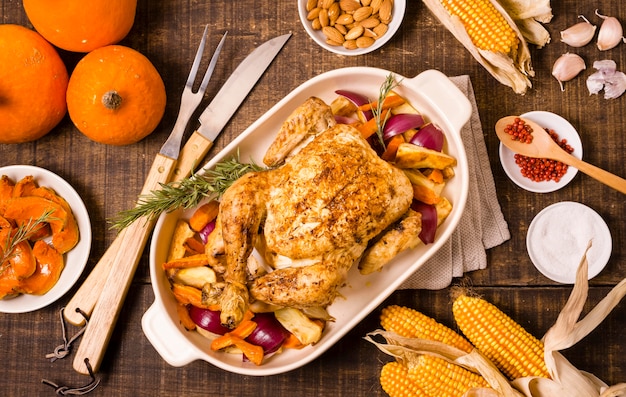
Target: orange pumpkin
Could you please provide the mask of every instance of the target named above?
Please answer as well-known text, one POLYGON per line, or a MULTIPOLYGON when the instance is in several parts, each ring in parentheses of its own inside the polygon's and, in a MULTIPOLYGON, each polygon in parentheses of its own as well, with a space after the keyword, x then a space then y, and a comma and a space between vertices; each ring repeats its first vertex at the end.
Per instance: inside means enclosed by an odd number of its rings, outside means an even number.
POLYGON ((23 3, 25 11, 31 23, 38 32, 51 43, 62 49, 75 52, 88 52, 101 47, 117 43, 128 34, 134 23, 137 0, 24 0, 23 3))
POLYGON ((166 103, 166 93, 163 81, 157 70, 145 56, 129 47, 114 45, 94 50, 81 59, 73 71, 68 85, 67 96, 68 111, 71 119, 78 130, 95 142, 112 145, 126 145, 135 143, 147 136, 156 128, 164 115, 166 103))
POLYGON ((0 30, 0 144, 22 143, 39 139, 48 133, 62 120, 66 113, 65 95, 68 82, 68 72, 55 48, 36 32, 22 26, 9 24, 1 24, 0 30))

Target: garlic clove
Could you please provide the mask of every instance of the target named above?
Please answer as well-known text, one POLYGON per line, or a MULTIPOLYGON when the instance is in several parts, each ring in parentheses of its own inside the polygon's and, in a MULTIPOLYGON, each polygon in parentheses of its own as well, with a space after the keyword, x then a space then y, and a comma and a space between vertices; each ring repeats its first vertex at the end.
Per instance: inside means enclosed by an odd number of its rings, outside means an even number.
POLYGON ((593 39, 596 30, 596 26, 590 23, 583 15, 579 15, 579 18, 583 18, 584 22, 580 22, 560 32, 561 37, 561 41, 573 47, 582 47, 589 43, 593 39))
POLYGON ((616 63, 612 60, 601 60, 593 62, 593 66, 597 71, 588 77, 586 84, 589 91, 590 95, 597 94, 604 89, 604 99, 614 99, 622 95, 626 90, 626 74, 616 70, 616 63))
POLYGON ((552 74, 558 81, 562 91, 564 91, 563 82, 570 81, 582 71, 586 69, 586 66, 583 58, 576 54, 567 53, 560 56, 554 63, 552 70, 552 74))
POLYGON ((623 29, 621 24, 617 18, 601 15, 596 9, 595 14, 603 20, 599 30, 597 42, 597 46, 599 50, 603 51, 611 49, 618 45, 621 41, 626 40, 623 36, 623 29))

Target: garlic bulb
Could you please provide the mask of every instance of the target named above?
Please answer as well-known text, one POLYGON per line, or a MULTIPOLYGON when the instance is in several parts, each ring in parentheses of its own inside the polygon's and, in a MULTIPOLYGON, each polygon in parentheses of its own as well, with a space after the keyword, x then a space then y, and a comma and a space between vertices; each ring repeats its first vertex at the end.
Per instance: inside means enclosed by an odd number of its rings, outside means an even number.
POLYGON ((583 15, 579 15, 579 18, 583 18, 584 22, 580 22, 560 32, 561 36, 561 41, 573 47, 582 47, 589 43, 593 39, 596 30, 596 26, 590 23, 583 15))
POLYGON ((555 62, 552 69, 552 74, 558 81, 562 91, 564 91, 563 83, 572 79, 578 75, 582 71, 586 69, 585 61, 578 54, 567 53, 560 56, 555 62))
POLYGON ((599 50, 603 51, 611 49, 618 45, 620 41, 624 40, 626 42, 623 36, 623 29, 621 24, 617 18, 601 15, 596 9, 595 14, 604 20, 598 33, 597 46, 599 50))

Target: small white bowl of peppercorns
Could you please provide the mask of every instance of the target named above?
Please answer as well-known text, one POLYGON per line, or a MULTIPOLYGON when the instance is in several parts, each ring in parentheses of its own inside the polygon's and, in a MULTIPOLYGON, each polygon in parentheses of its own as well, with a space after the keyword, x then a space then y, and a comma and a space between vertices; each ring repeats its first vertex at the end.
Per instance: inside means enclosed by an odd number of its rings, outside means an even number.
POLYGON ((354 56, 369 53, 379 48, 389 41, 399 28, 403 20, 406 8, 406 0, 298 0, 298 6, 299 16, 305 30, 314 41, 327 50, 342 55, 354 56))
MULTIPOLYGON (((500 161, 507 176, 517 185, 526 190, 537 193, 546 193, 558 190, 565 186, 574 179, 578 171, 577 169, 554 160, 532 158, 514 153, 500 142, 499 153, 500 161)), ((523 119, 533 121, 544 128, 559 145, 563 149, 577 158, 582 160, 583 152, 581 139, 575 128, 565 119, 557 114, 545 111, 533 111, 521 115, 511 127, 511 131, 519 131, 519 140, 526 139, 523 119)))

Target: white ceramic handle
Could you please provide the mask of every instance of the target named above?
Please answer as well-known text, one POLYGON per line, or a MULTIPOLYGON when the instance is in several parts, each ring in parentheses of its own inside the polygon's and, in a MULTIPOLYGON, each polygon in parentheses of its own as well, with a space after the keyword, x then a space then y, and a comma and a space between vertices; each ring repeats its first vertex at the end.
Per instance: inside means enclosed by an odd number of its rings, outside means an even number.
POLYGON ((465 94, 444 74, 436 70, 426 70, 415 77, 401 82, 406 85, 423 94, 433 108, 437 109, 436 114, 445 114, 455 132, 459 132, 469 120, 472 112, 471 104, 465 94))
POLYGON ((199 358, 190 345, 188 341, 184 338, 168 316, 166 310, 155 303, 144 313, 142 320, 142 328, 145 335, 155 349, 168 364, 177 367, 182 367, 199 358))

